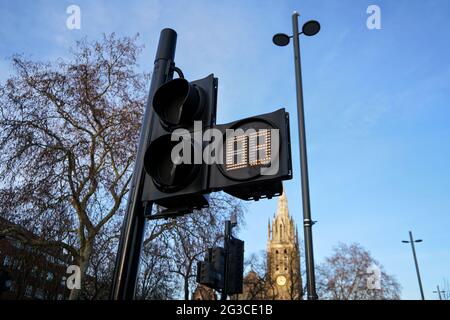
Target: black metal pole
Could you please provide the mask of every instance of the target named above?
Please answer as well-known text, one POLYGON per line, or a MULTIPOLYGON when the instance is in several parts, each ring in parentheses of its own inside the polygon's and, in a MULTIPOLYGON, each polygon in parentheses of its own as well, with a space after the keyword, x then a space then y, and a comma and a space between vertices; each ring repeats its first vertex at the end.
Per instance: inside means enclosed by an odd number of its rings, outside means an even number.
POLYGON ((317 298, 315 282, 314 259, 313 252, 312 224, 310 205, 309 185, 306 142, 305 125, 304 113, 303 94, 300 53, 298 19, 299 14, 296 12, 292 15, 293 29, 293 34, 296 80, 297 108, 298 119, 301 172, 302 195, 303 209, 304 235, 305 239, 305 257, 307 281, 307 286, 308 300, 316 300, 317 298))
POLYGON ((416 271, 420 289, 421 296, 422 300, 425 300, 422 284, 418 263, 416 255, 414 241, 413 236, 411 231, 409 231, 410 240, 413 253, 414 260, 415 264, 416 271))
POLYGON ((143 164, 144 155, 148 145, 150 137, 153 118, 152 105, 152 99, 155 92, 159 87, 173 77, 173 70, 177 36, 176 32, 171 29, 163 29, 161 32, 157 51, 155 59, 154 66, 150 88, 142 125, 136 160, 128 200, 126 213, 122 228, 115 268, 112 288, 110 297, 114 300, 129 300, 134 299, 136 283, 139 267, 139 263, 146 222, 144 205, 141 200, 145 175, 143 164))
POLYGON ((442 297, 441 292, 438 284, 437 287, 437 291, 439 299, 439 300, 443 300, 442 297))
POLYGON ((228 292, 228 272, 229 266, 228 268, 229 254, 229 241, 230 241, 232 225, 230 220, 226 220, 225 223, 224 244, 225 257, 224 258, 224 273, 223 277, 224 281, 222 293, 221 298, 221 300, 227 300, 228 292))

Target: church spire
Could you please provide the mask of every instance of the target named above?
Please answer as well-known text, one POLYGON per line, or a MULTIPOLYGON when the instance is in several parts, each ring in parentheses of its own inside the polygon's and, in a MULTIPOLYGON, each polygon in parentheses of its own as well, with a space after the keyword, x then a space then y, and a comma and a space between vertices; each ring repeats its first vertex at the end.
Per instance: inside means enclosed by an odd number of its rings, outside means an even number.
POLYGON ((287 197, 284 190, 278 201, 277 210, 272 221, 271 225, 269 221, 269 230, 268 241, 287 242, 291 241, 295 243, 295 222, 289 214, 288 204, 287 197))
POLYGON ((277 215, 286 217, 289 215, 287 199, 284 189, 283 192, 280 198, 279 199, 277 211, 277 215))
POLYGON ((301 295, 300 253, 298 239, 298 231, 294 220, 289 213, 287 197, 284 191, 278 199, 277 210, 273 218, 268 224, 269 228, 269 234, 267 248, 267 262, 269 277, 275 284, 276 288, 273 299, 291 299, 293 296, 300 299, 301 295))

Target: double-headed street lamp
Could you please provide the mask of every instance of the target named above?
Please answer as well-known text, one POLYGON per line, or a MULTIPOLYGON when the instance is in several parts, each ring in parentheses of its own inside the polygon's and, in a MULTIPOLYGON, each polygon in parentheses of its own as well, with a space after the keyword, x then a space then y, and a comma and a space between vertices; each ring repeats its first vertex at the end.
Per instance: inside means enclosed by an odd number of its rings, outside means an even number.
POLYGON ((281 33, 274 35, 273 40, 274 44, 278 46, 285 46, 289 44, 291 38, 293 38, 294 46, 296 84, 297 106, 299 137, 300 160, 301 166, 302 197, 303 207, 304 234, 305 240, 305 257, 307 280, 307 286, 308 300, 316 300, 317 298, 315 283, 314 262, 313 251, 312 228, 313 223, 311 218, 310 205, 309 184, 307 158, 305 126, 303 99, 303 94, 301 68, 300 50, 299 39, 300 33, 308 36, 312 36, 316 34, 320 31, 320 25, 317 21, 313 20, 306 22, 302 28, 302 32, 299 32, 298 23, 299 14, 295 11, 292 16, 293 30, 293 35, 289 36, 281 33))
POLYGON ((420 291, 422 300, 425 300, 422 284, 421 278, 418 265, 417 258, 415 250, 415 243, 419 243, 423 241, 424 240, 419 239, 415 240, 414 241, 412 233, 410 230, 409 233, 410 241, 403 240, 402 242, 405 243, 410 243, 412 248, 413 255, 416 271, 419 284, 420 291))

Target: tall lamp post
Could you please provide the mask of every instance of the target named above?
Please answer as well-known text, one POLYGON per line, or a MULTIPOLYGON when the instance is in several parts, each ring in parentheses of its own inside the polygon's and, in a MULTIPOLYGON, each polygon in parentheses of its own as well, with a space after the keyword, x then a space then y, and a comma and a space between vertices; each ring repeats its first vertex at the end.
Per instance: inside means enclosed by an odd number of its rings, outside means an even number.
POLYGON ((301 172, 302 196, 305 245, 305 256, 307 280, 307 286, 308 300, 316 300, 317 298, 315 283, 314 261, 313 252, 312 227, 313 223, 311 218, 308 171, 306 141, 302 82, 299 37, 301 33, 307 36, 312 36, 316 34, 320 31, 320 25, 317 21, 313 20, 306 22, 302 28, 302 32, 299 32, 298 23, 299 13, 294 12, 292 16, 293 33, 292 37, 281 33, 274 35, 273 40, 274 44, 278 46, 285 46, 289 44, 291 38, 293 37, 295 62, 296 88, 299 141, 301 172))
POLYGON ((424 240, 420 239, 414 240, 413 237, 412 233, 410 230, 409 233, 410 241, 403 240, 402 242, 405 243, 410 243, 412 248, 413 255, 416 271, 419 284, 420 291, 422 300, 425 300, 422 284, 421 278, 418 265, 417 258, 415 250, 415 243, 419 243, 423 241, 424 240))

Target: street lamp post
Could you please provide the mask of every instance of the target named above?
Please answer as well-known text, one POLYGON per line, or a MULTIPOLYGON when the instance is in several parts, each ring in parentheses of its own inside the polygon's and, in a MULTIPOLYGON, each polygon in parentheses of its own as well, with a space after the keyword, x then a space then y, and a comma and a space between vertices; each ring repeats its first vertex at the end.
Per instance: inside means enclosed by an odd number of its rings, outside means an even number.
POLYGON ((308 171, 306 141, 303 96, 300 50, 299 39, 300 33, 308 36, 312 36, 316 34, 320 31, 320 24, 314 20, 306 22, 302 28, 302 33, 299 32, 298 23, 299 14, 295 11, 292 16, 293 32, 292 37, 281 33, 274 35, 273 40, 274 44, 281 46, 285 46, 290 43, 290 38, 293 38, 295 63, 296 87, 299 140, 301 175, 303 215, 305 246, 305 257, 307 280, 307 286, 308 300, 316 300, 317 298, 315 283, 314 260, 313 251, 312 227, 313 223, 311 218, 308 171))
POLYGON ((415 245, 413 244, 418 243, 424 241, 420 239, 414 240, 413 237, 411 230, 409 233, 410 241, 406 241, 404 240, 401 242, 406 243, 411 243, 412 250, 413 254, 417 276, 419 284, 420 291, 422 300, 425 300, 422 284, 417 258, 415 250, 415 245))
POLYGON ((433 293, 437 293, 439 298, 439 300, 443 300, 441 293, 444 294, 445 294, 446 291, 442 290, 441 291, 439 285, 437 285, 437 291, 433 291, 433 293))

